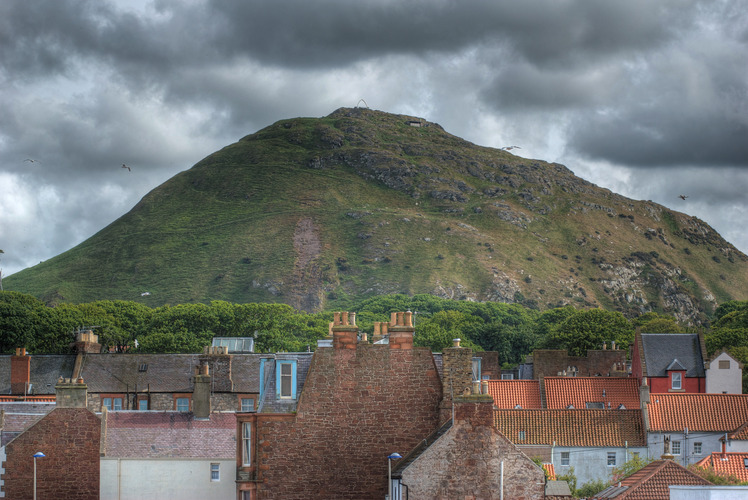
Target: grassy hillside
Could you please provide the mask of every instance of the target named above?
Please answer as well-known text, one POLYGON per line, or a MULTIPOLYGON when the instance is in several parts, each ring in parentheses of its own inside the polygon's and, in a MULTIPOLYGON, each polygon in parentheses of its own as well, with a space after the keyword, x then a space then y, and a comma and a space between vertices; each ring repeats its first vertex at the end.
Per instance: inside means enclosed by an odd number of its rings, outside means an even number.
POLYGON ((439 125, 417 118, 357 108, 341 109, 322 119, 300 118, 280 121, 211 155, 150 192, 131 211, 77 247, 4 280, 5 289, 30 293, 48 302, 85 302, 101 299, 137 300, 152 305, 226 300, 236 302, 282 302, 307 311, 346 306, 350 300, 386 293, 430 293, 446 298, 516 302, 542 309, 567 304, 614 309, 629 315, 652 310, 674 314, 681 320, 701 324, 719 302, 748 297, 748 258, 700 220, 650 202, 630 200, 578 178, 564 166, 520 158, 505 151, 477 146, 445 132, 439 125))

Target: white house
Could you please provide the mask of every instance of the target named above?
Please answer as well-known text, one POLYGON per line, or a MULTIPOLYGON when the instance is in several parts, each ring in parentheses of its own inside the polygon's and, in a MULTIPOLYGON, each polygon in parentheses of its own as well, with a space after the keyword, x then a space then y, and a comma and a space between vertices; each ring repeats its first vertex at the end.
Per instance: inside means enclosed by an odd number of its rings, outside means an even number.
POLYGON ((723 349, 710 358, 705 362, 706 384, 706 393, 742 394, 742 373, 743 365, 723 349))

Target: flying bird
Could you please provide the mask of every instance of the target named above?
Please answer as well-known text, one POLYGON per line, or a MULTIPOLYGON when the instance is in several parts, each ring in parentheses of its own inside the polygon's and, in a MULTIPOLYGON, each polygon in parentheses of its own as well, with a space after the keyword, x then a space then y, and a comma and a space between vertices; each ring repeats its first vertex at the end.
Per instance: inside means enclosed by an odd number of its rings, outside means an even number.
POLYGON ((679 194, 679 198, 683 199, 681 200, 687 200, 685 199, 689 197, 686 195, 681 194, 680 196, 679 194))
POLYGON ((131 171, 131 168, 125 164, 124 165, 123 163, 121 168, 125 168, 129 171, 131 171))
POLYGON ((509 151, 513 149, 522 149, 518 146, 506 146, 506 147, 499 148, 503 150, 509 151))
POLYGON ((28 158, 24 160, 24 162, 37 163, 38 163, 38 161, 30 158, 28 158))
POLYGON ((147 292, 143 292, 142 291, 141 296, 147 296, 151 295, 151 293, 146 291, 147 292))

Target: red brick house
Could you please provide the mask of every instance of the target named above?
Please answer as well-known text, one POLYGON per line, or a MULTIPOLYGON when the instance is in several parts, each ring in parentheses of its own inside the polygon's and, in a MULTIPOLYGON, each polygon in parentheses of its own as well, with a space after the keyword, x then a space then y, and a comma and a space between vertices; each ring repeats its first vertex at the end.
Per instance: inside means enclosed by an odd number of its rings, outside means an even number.
POLYGON ((641 383, 649 386, 650 393, 706 393, 706 377, 704 366, 706 355, 703 336, 699 334, 648 334, 637 331, 631 357, 631 375, 641 383))

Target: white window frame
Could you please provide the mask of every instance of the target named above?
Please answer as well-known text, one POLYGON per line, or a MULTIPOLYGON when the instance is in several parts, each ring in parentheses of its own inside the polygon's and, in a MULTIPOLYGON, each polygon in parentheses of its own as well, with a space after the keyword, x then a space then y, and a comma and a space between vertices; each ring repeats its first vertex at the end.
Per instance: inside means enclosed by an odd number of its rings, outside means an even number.
POLYGON ((680 440, 673 440, 671 443, 671 454, 676 455, 680 455, 681 453, 681 449, 682 449, 680 440))
POLYGON ((560 457, 561 462, 560 466, 569 466, 570 464, 570 452, 566 451, 565 452, 561 452, 560 457))
POLYGON ((608 451, 607 454, 607 466, 610 467, 615 467, 617 464, 617 453, 614 451, 608 451))
POLYGON ((247 467, 252 465, 251 454, 251 422, 242 422, 242 465, 247 467))
POLYGON ((701 455, 702 453, 702 442, 694 442, 693 445, 693 451, 694 455, 701 455))
POLYGON ((241 398, 241 412, 253 412, 255 409, 255 402, 254 398, 241 398))
POLYGON ((216 482, 220 481, 220 463, 210 463, 211 482, 216 482))
POLYGON ((679 372, 675 372, 671 373, 671 389, 676 390, 681 390, 682 388, 682 374, 679 372))

